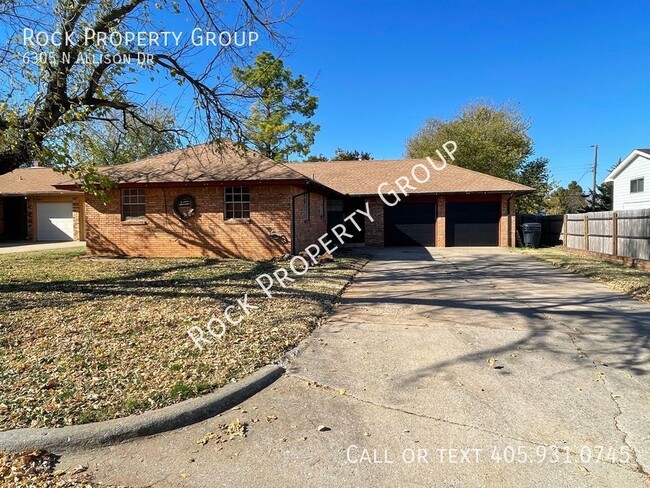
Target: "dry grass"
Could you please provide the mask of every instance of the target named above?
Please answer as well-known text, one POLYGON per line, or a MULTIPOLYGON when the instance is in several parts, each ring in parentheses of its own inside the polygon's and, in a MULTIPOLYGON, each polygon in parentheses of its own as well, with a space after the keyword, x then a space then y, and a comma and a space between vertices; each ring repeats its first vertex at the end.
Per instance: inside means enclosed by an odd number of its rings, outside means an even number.
POLYGON ((359 256, 341 254, 334 262, 312 269, 292 287, 270 299, 265 298, 254 279, 261 273, 268 273, 284 263, 258 263, 241 260, 170 259, 107 259, 87 258, 77 249, 0 256, 0 430, 27 427, 55 427, 111 419, 162 407, 209 391, 236 380, 273 361, 308 335, 365 260, 359 256), (191 325, 205 326, 212 316, 219 317, 223 308, 242 296, 247 291, 250 303, 260 306, 259 310, 237 326, 230 327, 222 338, 201 352, 196 348, 186 332, 191 325))
POLYGON ((635 268, 622 264, 615 263, 585 254, 572 252, 560 247, 552 248, 528 249, 519 248, 515 251, 526 254, 553 265, 593 279, 603 283, 613 289, 624 293, 639 300, 650 303, 650 273, 641 269, 635 268))

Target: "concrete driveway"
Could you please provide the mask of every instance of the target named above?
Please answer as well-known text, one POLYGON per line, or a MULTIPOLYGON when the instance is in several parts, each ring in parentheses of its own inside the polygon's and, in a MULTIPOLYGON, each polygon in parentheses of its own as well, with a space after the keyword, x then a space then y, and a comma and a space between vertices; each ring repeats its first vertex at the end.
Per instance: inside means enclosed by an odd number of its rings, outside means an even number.
POLYGON ((650 306, 631 300, 593 282, 517 254, 497 249, 402 249, 382 249, 360 274, 324 326, 316 331, 289 365, 283 378, 233 411, 191 427, 97 451, 62 457, 62 468, 86 464, 98 480, 108 483, 161 487, 306 486, 630 487, 647 486, 650 469, 650 306), (197 444, 198 440, 236 417, 248 423, 248 436, 222 443, 197 444))
POLYGON ((20 253, 25 252, 40 251, 64 249, 70 248, 85 247, 85 242, 81 241, 48 242, 18 241, 11 241, 9 242, 0 242, 0 254, 20 253))

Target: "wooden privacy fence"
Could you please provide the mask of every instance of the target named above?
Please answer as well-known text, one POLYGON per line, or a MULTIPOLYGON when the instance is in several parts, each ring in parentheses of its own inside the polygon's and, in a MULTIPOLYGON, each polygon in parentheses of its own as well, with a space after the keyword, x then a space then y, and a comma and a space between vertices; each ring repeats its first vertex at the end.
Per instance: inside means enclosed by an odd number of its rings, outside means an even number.
POLYGON ((568 214, 563 216, 544 216, 541 221, 557 222, 558 217, 562 218, 563 222, 560 235, 562 244, 570 248, 636 259, 650 260, 650 209, 630 210, 622 211, 594 212, 582 214, 568 214))

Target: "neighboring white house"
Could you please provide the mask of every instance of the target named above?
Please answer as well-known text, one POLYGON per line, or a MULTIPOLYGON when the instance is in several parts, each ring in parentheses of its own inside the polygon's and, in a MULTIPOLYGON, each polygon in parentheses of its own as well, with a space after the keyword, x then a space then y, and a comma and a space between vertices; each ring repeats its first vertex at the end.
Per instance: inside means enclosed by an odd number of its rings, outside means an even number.
POLYGON ((613 182, 613 210, 650 209, 650 149, 634 149, 609 175, 605 181, 608 182, 613 182))

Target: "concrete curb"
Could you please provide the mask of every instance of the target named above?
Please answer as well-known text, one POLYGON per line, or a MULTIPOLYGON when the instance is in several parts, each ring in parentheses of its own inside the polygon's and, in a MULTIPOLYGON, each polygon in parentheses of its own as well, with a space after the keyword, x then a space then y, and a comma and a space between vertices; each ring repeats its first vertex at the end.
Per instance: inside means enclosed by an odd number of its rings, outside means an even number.
POLYGON ((38 449, 59 453, 66 451, 81 450, 118 443, 127 439, 151 435, 183 427, 207 419, 240 403, 274 382, 284 373, 284 369, 276 364, 266 366, 235 383, 228 384, 214 392, 200 397, 191 399, 157 410, 133 416, 95 423, 60 428, 18 429, 0 432, 0 451, 19 452, 38 449))

